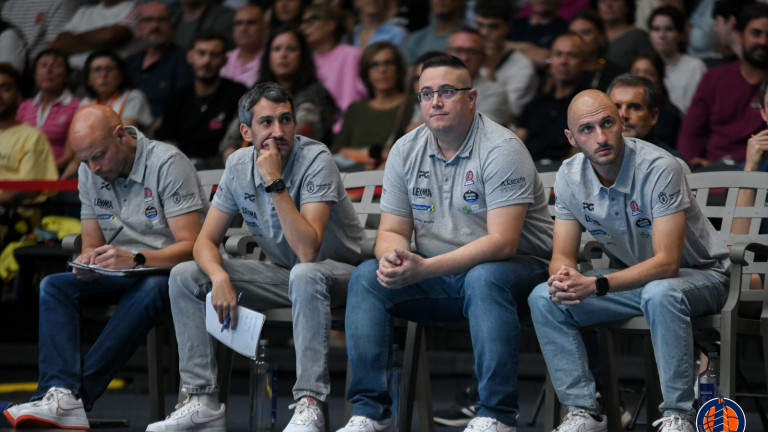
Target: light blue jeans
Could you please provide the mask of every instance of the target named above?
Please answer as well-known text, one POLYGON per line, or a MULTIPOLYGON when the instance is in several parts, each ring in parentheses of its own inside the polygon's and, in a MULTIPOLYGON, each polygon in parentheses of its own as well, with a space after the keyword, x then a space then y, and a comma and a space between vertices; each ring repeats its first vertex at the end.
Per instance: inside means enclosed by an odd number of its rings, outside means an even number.
POLYGON ((520 331, 519 313, 527 313, 525 301, 532 288, 547 277, 547 263, 528 256, 517 255, 508 261, 482 263, 463 273, 424 280, 416 284, 398 289, 391 289, 381 286, 376 280, 377 260, 370 260, 359 266, 352 275, 346 311, 347 348, 352 376, 347 395, 348 400, 353 404, 352 414, 378 420, 391 417, 392 402, 387 385, 392 362, 391 355, 393 316, 428 323, 450 322, 468 319, 474 354, 474 368, 480 399, 476 406, 478 416, 493 417, 507 425, 515 426, 517 422, 518 404, 517 374, 520 331))
MULTIPOLYGON (((287 269, 268 263, 252 260, 224 260, 223 265, 229 276, 235 291, 243 293, 240 305, 255 310, 261 310, 278 307, 292 307, 293 331, 296 356, 297 380, 293 389, 293 396, 296 401, 307 394, 325 402, 330 392, 330 379, 327 365, 331 322, 330 308, 344 305, 349 278, 355 266, 329 260, 312 263, 301 263, 287 269)), ((180 362, 179 367, 183 388, 190 394, 218 392, 217 373, 213 338, 207 333, 205 326, 205 297, 212 287, 211 281, 193 260, 177 265, 172 270, 169 283, 170 287, 171 306, 179 349, 180 362)))
MULTIPOLYGON (((601 411, 595 397, 595 380, 588 368, 587 355, 579 328, 644 315, 649 325, 662 391, 663 401, 659 407, 664 416, 677 415, 694 423, 696 414, 694 385, 696 374, 694 363, 691 317, 718 312, 724 303, 728 291, 727 277, 706 271, 681 268, 679 277, 653 281, 638 289, 610 293, 602 297, 592 295, 573 306, 557 305, 551 301, 547 283, 542 283, 534 289, 528 300, 537 336, 554 386, 559 399, 570 410, 580 408, 596 415, 601 411)), ((592 276, 611 273, 617 270, 598 270, 585 273, 592 276)))

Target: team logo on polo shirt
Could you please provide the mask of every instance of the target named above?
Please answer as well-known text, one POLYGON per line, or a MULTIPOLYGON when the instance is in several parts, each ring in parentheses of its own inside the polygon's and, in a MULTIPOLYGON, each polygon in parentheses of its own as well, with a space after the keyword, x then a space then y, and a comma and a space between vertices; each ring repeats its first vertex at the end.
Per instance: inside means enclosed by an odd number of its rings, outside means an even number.
POLYGON ((642 229, 649 227, 652 224, 650 220, 646 218, 640 218, 635 222, 636 226, 642 229))
POLYGON ((746 429, 746 418, 743 409, 734 401, 730 399, 721 397, 712 399, 703 404, 699 410, 696 419, 697 431, 706 432, 724 431, 733 432, 744 432, 746 429))
POLYGON ((417 211, 426 212, 435 212, 435 207, 434 205, 424 204, 412 204, 411 206, 413 210, 417 211))
POLYGON ((463 195, 463 198, 465 202, 471 203, 475 202, 478 200, 479 196, 477 192, 471 190, 467 190, 463 195))
POLYGON ((635 200, 634 200, 630 202, 630 206, 631 214, 634 216, 636 216, 642 213, 642 211, 639 207, 639 206, 635 200))
POLYGON ((464 186, 468 186, 474 184, 474 174, 472 170, 468 170, 465 175, 465 179, 464 186))
POLYGON ((668 200, 669 200, 667 194, 664 192, 660 192, 658 195, 659 202, 664 205, 665 204, 667 204, 668 200))
POLYGON ((153 194, 150 188, 146 187, 144 189, 144 202, 149 202, 153 200, 154 199, 153 194))
POLYGON ((101 214, 97 214, 97 219, 100 220, 115 220, 117 219, 115 215, 108 213, 105 213, 101 214))
POLYGON ((153 219, 157 217, 158 216, 158 212, 156 208, 152 206, 150 206, 145 208, 145 216, 149 219, 153 219))
POLYGON ((590 233, 591 234, 596 237, 602 235, 610 238, 610 235, 605 231, 601 229, 595 229, 589 231, 590 233))

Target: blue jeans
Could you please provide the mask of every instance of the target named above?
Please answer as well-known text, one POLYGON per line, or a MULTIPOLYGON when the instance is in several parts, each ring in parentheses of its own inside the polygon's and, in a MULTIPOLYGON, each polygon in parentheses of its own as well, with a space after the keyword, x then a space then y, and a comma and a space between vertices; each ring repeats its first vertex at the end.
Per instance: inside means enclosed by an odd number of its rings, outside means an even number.
MULTIPOLYGON (((602 297, 593 295, 572 306, 557 305, 551 301, 547 282, 536 287, 528 300, 536 332, 548 370, 559 399, 570 410, 579 408, 598 415, 600 408, 595 398, 595 381, 588 368, 587 354, 578 328, 644 315, 649 325, 662 389, 663 401, 659 407, 664 416, 677 415, 694 423, 696 414, 694 385, 696 374, 694 363, 691 317, 718 312, 724 303, 728 291, 727 277, 702 270, 680 269, 679 277, 653 281, 640 288, 610 293, 602 297)), ((589 275, 606 274, 617 270, 598 270, 585 273, 589 275)))
POLYGON ((50 387, 61 387, 72 391, 81 397, 87 410, 106 389, 110 381, 135 351, 155 324, 157 318, 164 308, 168 307, 168 275, 159 275, 135 278, 106 276, 90 281, 79 280, 73 273, 61 273, 48 276, 41 281, 39 305, 39 384, 31 400, 41 399, 50 387), (80 336, 80 300, 92 296, 111 292, 123 292, 115 312, 85 357, 81 359, 80 336))
POLYGON ((387 384, 392 361, 391 354, 393 317, 428 323, 450 322, 468 319, 474 354, 474 365, 480 399, 476 406, 478 416, 492 417, 510 426, 516 425, 518 408, 517 374, 520 327, 517 308, 525 308, 525 299, 536 284, 547 278, 547 264, 535 258, 519 255, 507 261, 482 263, 463 273, 424 280, 416 284, 398 289, 391 289, 381 286, 376 280, 377 260, 370 260, 359 266, 351 276, 346 311, 346 326, 347 346, 352 376, 347 395, 348 400, 353 404, 352 414, 378 420, 391 417, 391 401, 387 384))
MULTIPOLYGON (((308 395, 326 402, 330 391, 330 378, 327 366, 331 325, 330 309, 344 305, 348 281, 355 266, 330 260, 310 263, 299 263, 289 270, 270 263, 253 260, 225 259, 222 263, 235 290, 244 293, 240 305, 256 310, 261 310, 278 307, 292 307, 293 332, 296 355, 297 380, 293 389, 293 396, 296 400, 308 395)), ((193 260, 175 266, 171 272, 170 283, 171 305, 179 349, 179 369, 184 390, 189 394, 212 393, 218 391, 214 340, 205 329, 205 295, 212 290, 212 282, 193 260)))

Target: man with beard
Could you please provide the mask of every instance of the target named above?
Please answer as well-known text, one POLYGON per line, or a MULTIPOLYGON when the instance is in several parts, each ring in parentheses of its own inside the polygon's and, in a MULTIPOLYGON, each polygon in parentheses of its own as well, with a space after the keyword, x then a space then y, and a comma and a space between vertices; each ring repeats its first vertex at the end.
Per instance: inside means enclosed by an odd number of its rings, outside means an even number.
POLYGON ((186 60, 186 51, 171 42, 171 38, 173 34, 173 25, 171 15, 166 5, 157 1, 152 1, 142 5, 139 11, 136 27, 137 37, 146 45, 145 49, 127 58, 126 65, 135 87, 143 92, 148 98, 154 118, 158 119, 156 123, 161 121, 166 100, 171 92, 190 83, 192 79, 192 73, 189 65, 186 60))
POLYGON ((536 163, 555 168, 559 162, 571 154, 572 150, 564 136, 559 131, 567 127, 566 113, 568 105, 575 94, 583 88, 584 58, 584 41, 575 33, 566 33, 557 37, 552 46, 552 55, 549 67, 550 78, 542 84, 536 97, 524 107, 517 124, 515 132, 525 144, 536 163))
POLYGON ((748 139, 762 128, 762 120, 759 110, 759 85, 768 75, 768 5, 761 3, 754 3, 744 8, 737 21, 737 29, 741 34, 743 59, 739 61, 711 69, 703 77, 697 89, 689 109, 683 121, 678 140, 678 149, 694 168, 715 163, 733 165, 744 161, 748 139))
POLYGON ((569 410, 557 432, 607 432, 607 423, 596 397, 594 377, 588 367, 586 350, 581 337, 580 328, 643 315, 649 325, 663 396, 659 409, 663 416, 652 424, 662 432, 695 432, 694 354, 691 318, 720 311, 727 295, 730 265, 727 248, 694 199, 681 163, 654 145, 634 138, 622 137, 622 123, 616 106, 605 94, 596 90, 587 90, 574 97, 568 109, 568 128, 564 131, 569 143, 581 152, 563 163, 557 174, 553 253, 549 268, 550 278, 535 288, 528 300, 537 336, 558 398, 569 410), (583 275, 577 269, 577 255, 584 228, 595 237, 614 264, 612 268, 592 270, 583 275))
POLYGON ((247 90, 243 85, 220 76, 220 71, 226 61, 226 40, 223 35, 214 31, 204 31, 195 37, 194 45, 187 54, 187 59, 193 70, 194 82, 179 89, 170 96, 165 108, 162 124, 157 134, 158 138, 176 144, 193 162, 197 169, 220 168, 223 160, 219 157, 219 144, 226 131, 226 127, 237 114, 237 101, 247 90))

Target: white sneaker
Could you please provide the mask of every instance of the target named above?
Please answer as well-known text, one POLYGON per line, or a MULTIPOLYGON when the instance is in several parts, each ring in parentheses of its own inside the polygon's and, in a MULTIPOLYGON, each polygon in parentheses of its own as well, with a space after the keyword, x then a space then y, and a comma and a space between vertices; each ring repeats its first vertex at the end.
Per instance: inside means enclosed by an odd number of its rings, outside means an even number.
POLYGON ((607 421, 604 415, 600 416, 601 421, 599 422, 595 420, 590 414, 583 410, 579 409, 569 412, 565 417, 562 424, 555 429, 555 432, 607 432, 607 421))
POLYGON ((289 409, 295 409, 294 414, 283 432, 323 432, 325 427, 325 420, 321 408, 316 400, 309 396, 305 396, 298 402, 290 405, 289 409))
POLYGON ((217 411, 211 409, 198 400, 193 400, 191 395, 186 400, 177 405, 174 412, 169 415, 165 420, 156 422, 148 425, 146 432, 176 432, 189 431, 212 432, 226 432, 226 415, 225 404, 222 403, 217 411))
POLYGON ((474 417, 468 424, 464 431, 465 432, 516 432, 516 427, 512 426, 508 426, 493 418, 487 417, 474 417))
POLYGON ((90 429, 88 420, 84 410, 82 400, 75 397, 70 390, 54 387, 48 390, 43 398, 39 400, 9 407, 3 414, 15 428, 50 428, 73 429, 90 429))
POLYGON ((392 419, 384 419, 377 421, 361 416, 352 416, 345 426, 336 432, 378 432, 387 431, 392 425, 392 419))
POLYGON ((660 426, 657 432, 696 432, 696 430, 692 424, 688 421, 678 416, 672 415, 674 416, 669 416, 663 417, 655 421, 652 425, 653 427, 660 426))

